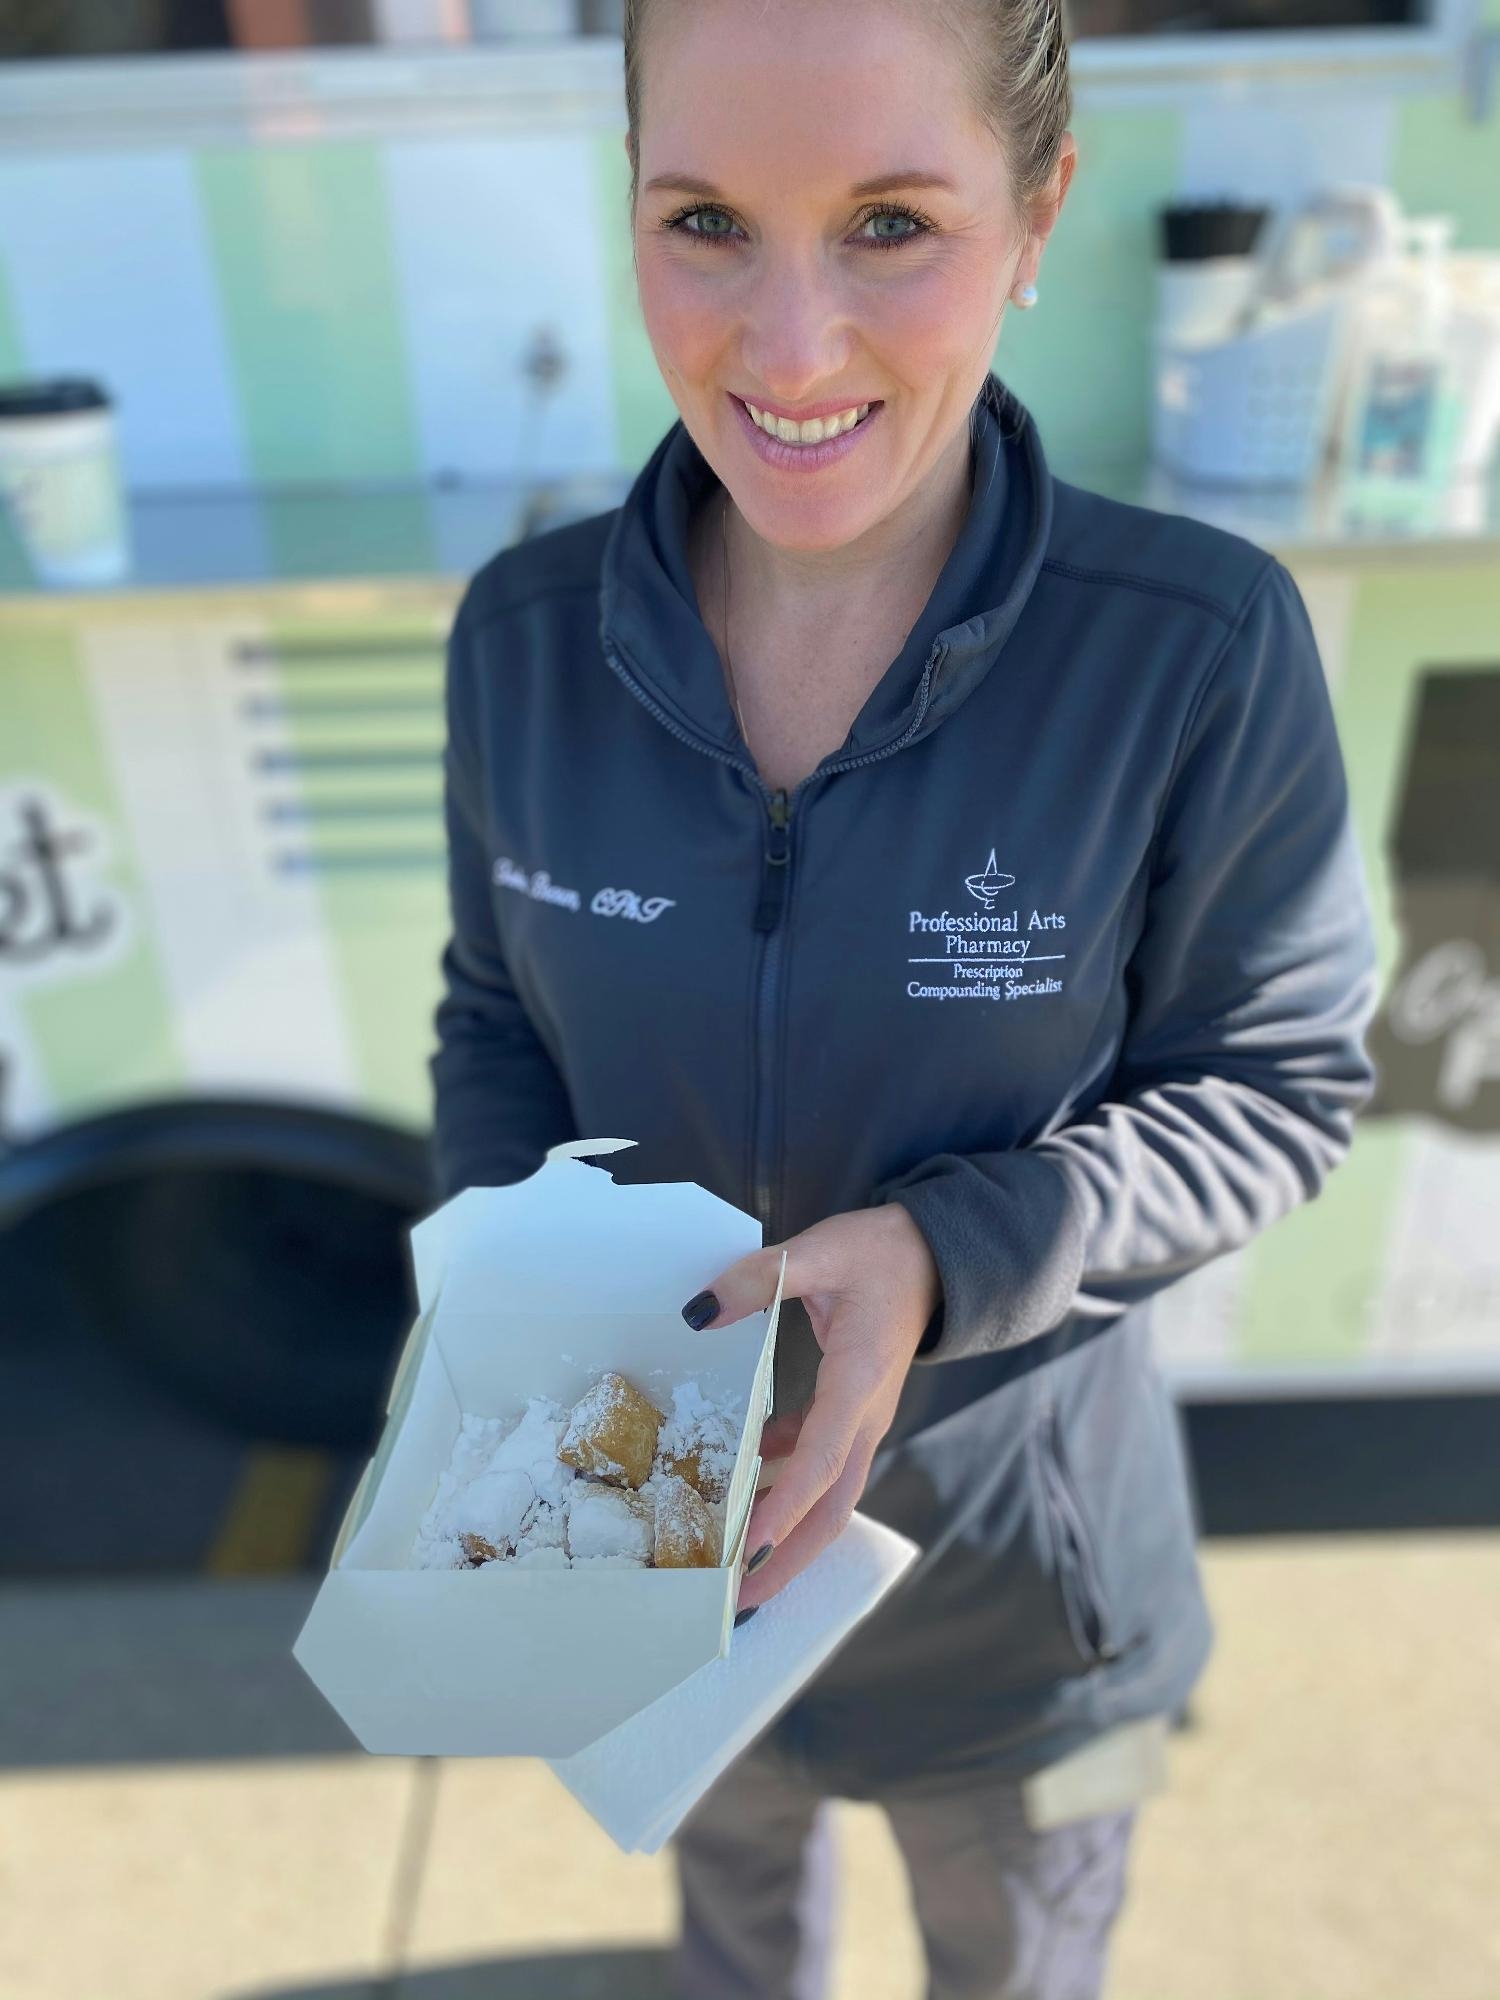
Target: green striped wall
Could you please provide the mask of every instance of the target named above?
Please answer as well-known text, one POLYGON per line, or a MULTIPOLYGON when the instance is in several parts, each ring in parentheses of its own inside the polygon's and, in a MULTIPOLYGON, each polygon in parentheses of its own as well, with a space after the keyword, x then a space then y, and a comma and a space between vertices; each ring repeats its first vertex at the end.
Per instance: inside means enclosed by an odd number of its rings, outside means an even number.
POLYGON ((329 476, 357 479, 400 479, 418 470, 400 302, 379 153, 373 144, 214 149, 198 156, 197 176, 253 472, 265 483, 329 476))
MULTIPOLYGON (((378 142, 207 147, 190 158, 192 181, 248 468, 265 483, 416 479, 423 475, 403 276, 392 225, 388 149, 378 142)), ((1137 455, 1147 436, 1155 253, 1153 210, 1177 191, 1186 118, 1180 108, 1109 108, 1097 100, 1083 103, 1074 122, 1081 161, 1044 261, 1038 310, 1007 315, 995 364, 1036 414, 1058 464, 1137 455)), ((1454 213, 1460 249, 1500 249, 1500 111, 1475 124, 1455 92, 1401 98, 1395 106, 1390 179, 1405 209, 1454 213)), ((628 170, 618 129, 586 135, 605 297, 619 460, 638 466, 674 416, 637 309, 627 210, 628 170)), ((45 324, 57 338, 55 314, 30 312, 10 282, 0 233, 0 373, 56 367, 58 356, 28 351, 27 326, 45 324)), ((498 274, 477 252, 473 284, 481 298, 498 274)), ((393 541, 411 534, 422 548, 420 521, 392 518, 393 541)), ((576 227, 566 238, 569 256, 579 256, 576 227)), ((1492 20, 1500 20, 1500 0, 1484 0, 1492 20)), ((87 330, 69 349, 87 354, 87 330)))
POLYGON ((342 654, 334 663, 277 672, 266 687, 287 705, 286 741, 293 752, 395 753, 401 764, 310 770, 297 782, 296 793, 308 806, 360 804, 360 815, 318 821, 281 841, 317 859, 315 881, 341 1011, 365 1108, 421 1126, 431 1118, 431 1089, 428 1068, 432 1015, 441 991, 439 959, 448 926, 441 785, 443 641, 430 616, 391 610, 374 625, 335 627, 327 617, 304 618, 282 611, 267 620, 266 637, 278 646, 356 639, 365 631, 381 650, 367 662, 342 654), (410 657, 390 658, 393 642, 410 638, 410 657))
POLYGON ((81 628, 12 622, 4 628, 4 670, 0 674, 0 782, 42 775, 72 811, 101 823, 113 852, 103 868, 91 856, 84 880, 102 887, 122 907, 132 938, 122 958, 109 965, 84 954, 59 952, 48 962, 46 980, 20 983, 18 1006, 50 1091, 57 1103, 99 1109, 110 1103, 177 1091, 185 1081, 169 999, 150 929, 149 904, 124 813, 101 743, 81 655, 81 628))

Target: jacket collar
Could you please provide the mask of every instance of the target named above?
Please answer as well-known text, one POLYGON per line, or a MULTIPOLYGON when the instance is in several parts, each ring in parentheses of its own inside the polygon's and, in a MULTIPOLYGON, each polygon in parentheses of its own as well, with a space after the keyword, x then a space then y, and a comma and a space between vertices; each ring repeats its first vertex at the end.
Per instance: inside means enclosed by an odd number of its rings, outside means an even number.
MULTIPOLYGON (((883 749, 905 734, 917 741, 960 705, 987 672, 1025 605, 1049 542, 1053 501, 1052 482, 1034 422, 1025 407, 991 370, 975 401, 972 496, 966 521, 924 608, 891 665, 869 696, 837 758, 883 749), (940 659, 924 690, 924 668, 939 641, 940 659)), ((695 508, 718 481, 679 417, 646 462, 611 523, 602 556, 600 638, 621 659, 629 674, 675 725, 706 747, 745 760, 719 657, 700 612, 687 560, 687 530, 695 508)))

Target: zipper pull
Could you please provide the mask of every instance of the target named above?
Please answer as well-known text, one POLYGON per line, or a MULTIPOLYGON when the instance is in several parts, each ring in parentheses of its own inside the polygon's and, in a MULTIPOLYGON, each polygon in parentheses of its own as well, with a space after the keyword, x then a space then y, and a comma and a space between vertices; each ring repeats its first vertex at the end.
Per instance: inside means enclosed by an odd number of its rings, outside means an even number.
POLYGON ((789 853, 788 816, 788 792, 778 788, 768 802, 769 825, 759 900, 756 908, 753 927, 758 932, 768 932, 777 928, 784 905, 789 853))

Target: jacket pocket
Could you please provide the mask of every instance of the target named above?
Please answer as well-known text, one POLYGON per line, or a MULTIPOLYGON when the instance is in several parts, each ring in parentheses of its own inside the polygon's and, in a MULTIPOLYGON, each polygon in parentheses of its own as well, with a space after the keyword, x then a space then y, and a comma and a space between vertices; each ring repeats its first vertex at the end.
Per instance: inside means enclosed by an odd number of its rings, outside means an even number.
POLYGON ((1029 1456, 1042 1516, 1048 1530, 1057 1585, 1076 1649, 1086 1665, 1101 1665, 1118 1658, 1120 1647, 1100 1561, 1098 1545, 1066 1453, 1058 1412, 1048 1383, 1038 1383, 1028 1438, 1029 1456))

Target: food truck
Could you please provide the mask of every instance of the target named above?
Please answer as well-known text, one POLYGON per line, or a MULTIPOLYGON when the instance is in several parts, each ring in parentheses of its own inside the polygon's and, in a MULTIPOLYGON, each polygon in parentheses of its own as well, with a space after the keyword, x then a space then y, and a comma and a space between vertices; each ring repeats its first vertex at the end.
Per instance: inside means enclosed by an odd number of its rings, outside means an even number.
MULTIPOLYGON (((618 43, 596 37, 480 60, 423 100, 417 54, 403 115, 278 68, 275 88, 150 122, 127 90, 113 109, 95 94, 88 138, 62 176, 44 168, 42 126, 19 119, 0 158, 0 377, 86 364, 116 402, 125 558, 113 576, 70 585, 40 578, 13 524, 0 554, 0 1232, 56 1230, 46 1264, 89 1313, 131 1317, 123 1337, 188 1394, 267 1435, 349 1444, 365 1437, 409 1310, 402 1232, 428 1208, 429 1055, 446 921, 441 782, 443 644, 466 578, 498 549, 616 504, 674 414, 639 321, 626 223, 618 43), (543 187, 574 232, 565 260, 528 206, 502 251, 473 255, 520 186, 543 187), (160 304, 130 280, 128 243, 147 241, 178 332, 170 369, 159 347, 160 304), (161 1310, 167 1293, 210 1302, 208 1320, 161 1310), (52 250, 64 232, 80 253, 62 269, 52 250)), ((1371 1039, 1382 1082, 1347 1161, 1317 1200, 1160 1298, 1160 1357, 1184 1400, 1479 1389, 1500 1384, 1500 539, 1500 484, 1492 465, 1403 519, 1338 506, 1316 480, 1280 495, 1190 486, 1152 462, 1150 329, 1123 357, 1116 333, 1150 314, 1149 197, 1098 172, 1081 175, 1057 244, 1055 289, 1079 300, 1065 374, 1040 312, 1006 328, 994 365, 1035 413, 1056 474, 1139 503, 1199 513, 1272 549, 1302 587, 1330 682, 1380 937, 1384 999, 1371 1039), (1131 217, 1140 269, 1101 265, 1085 247, 1116 234, 1115 206, 1131 217)))

